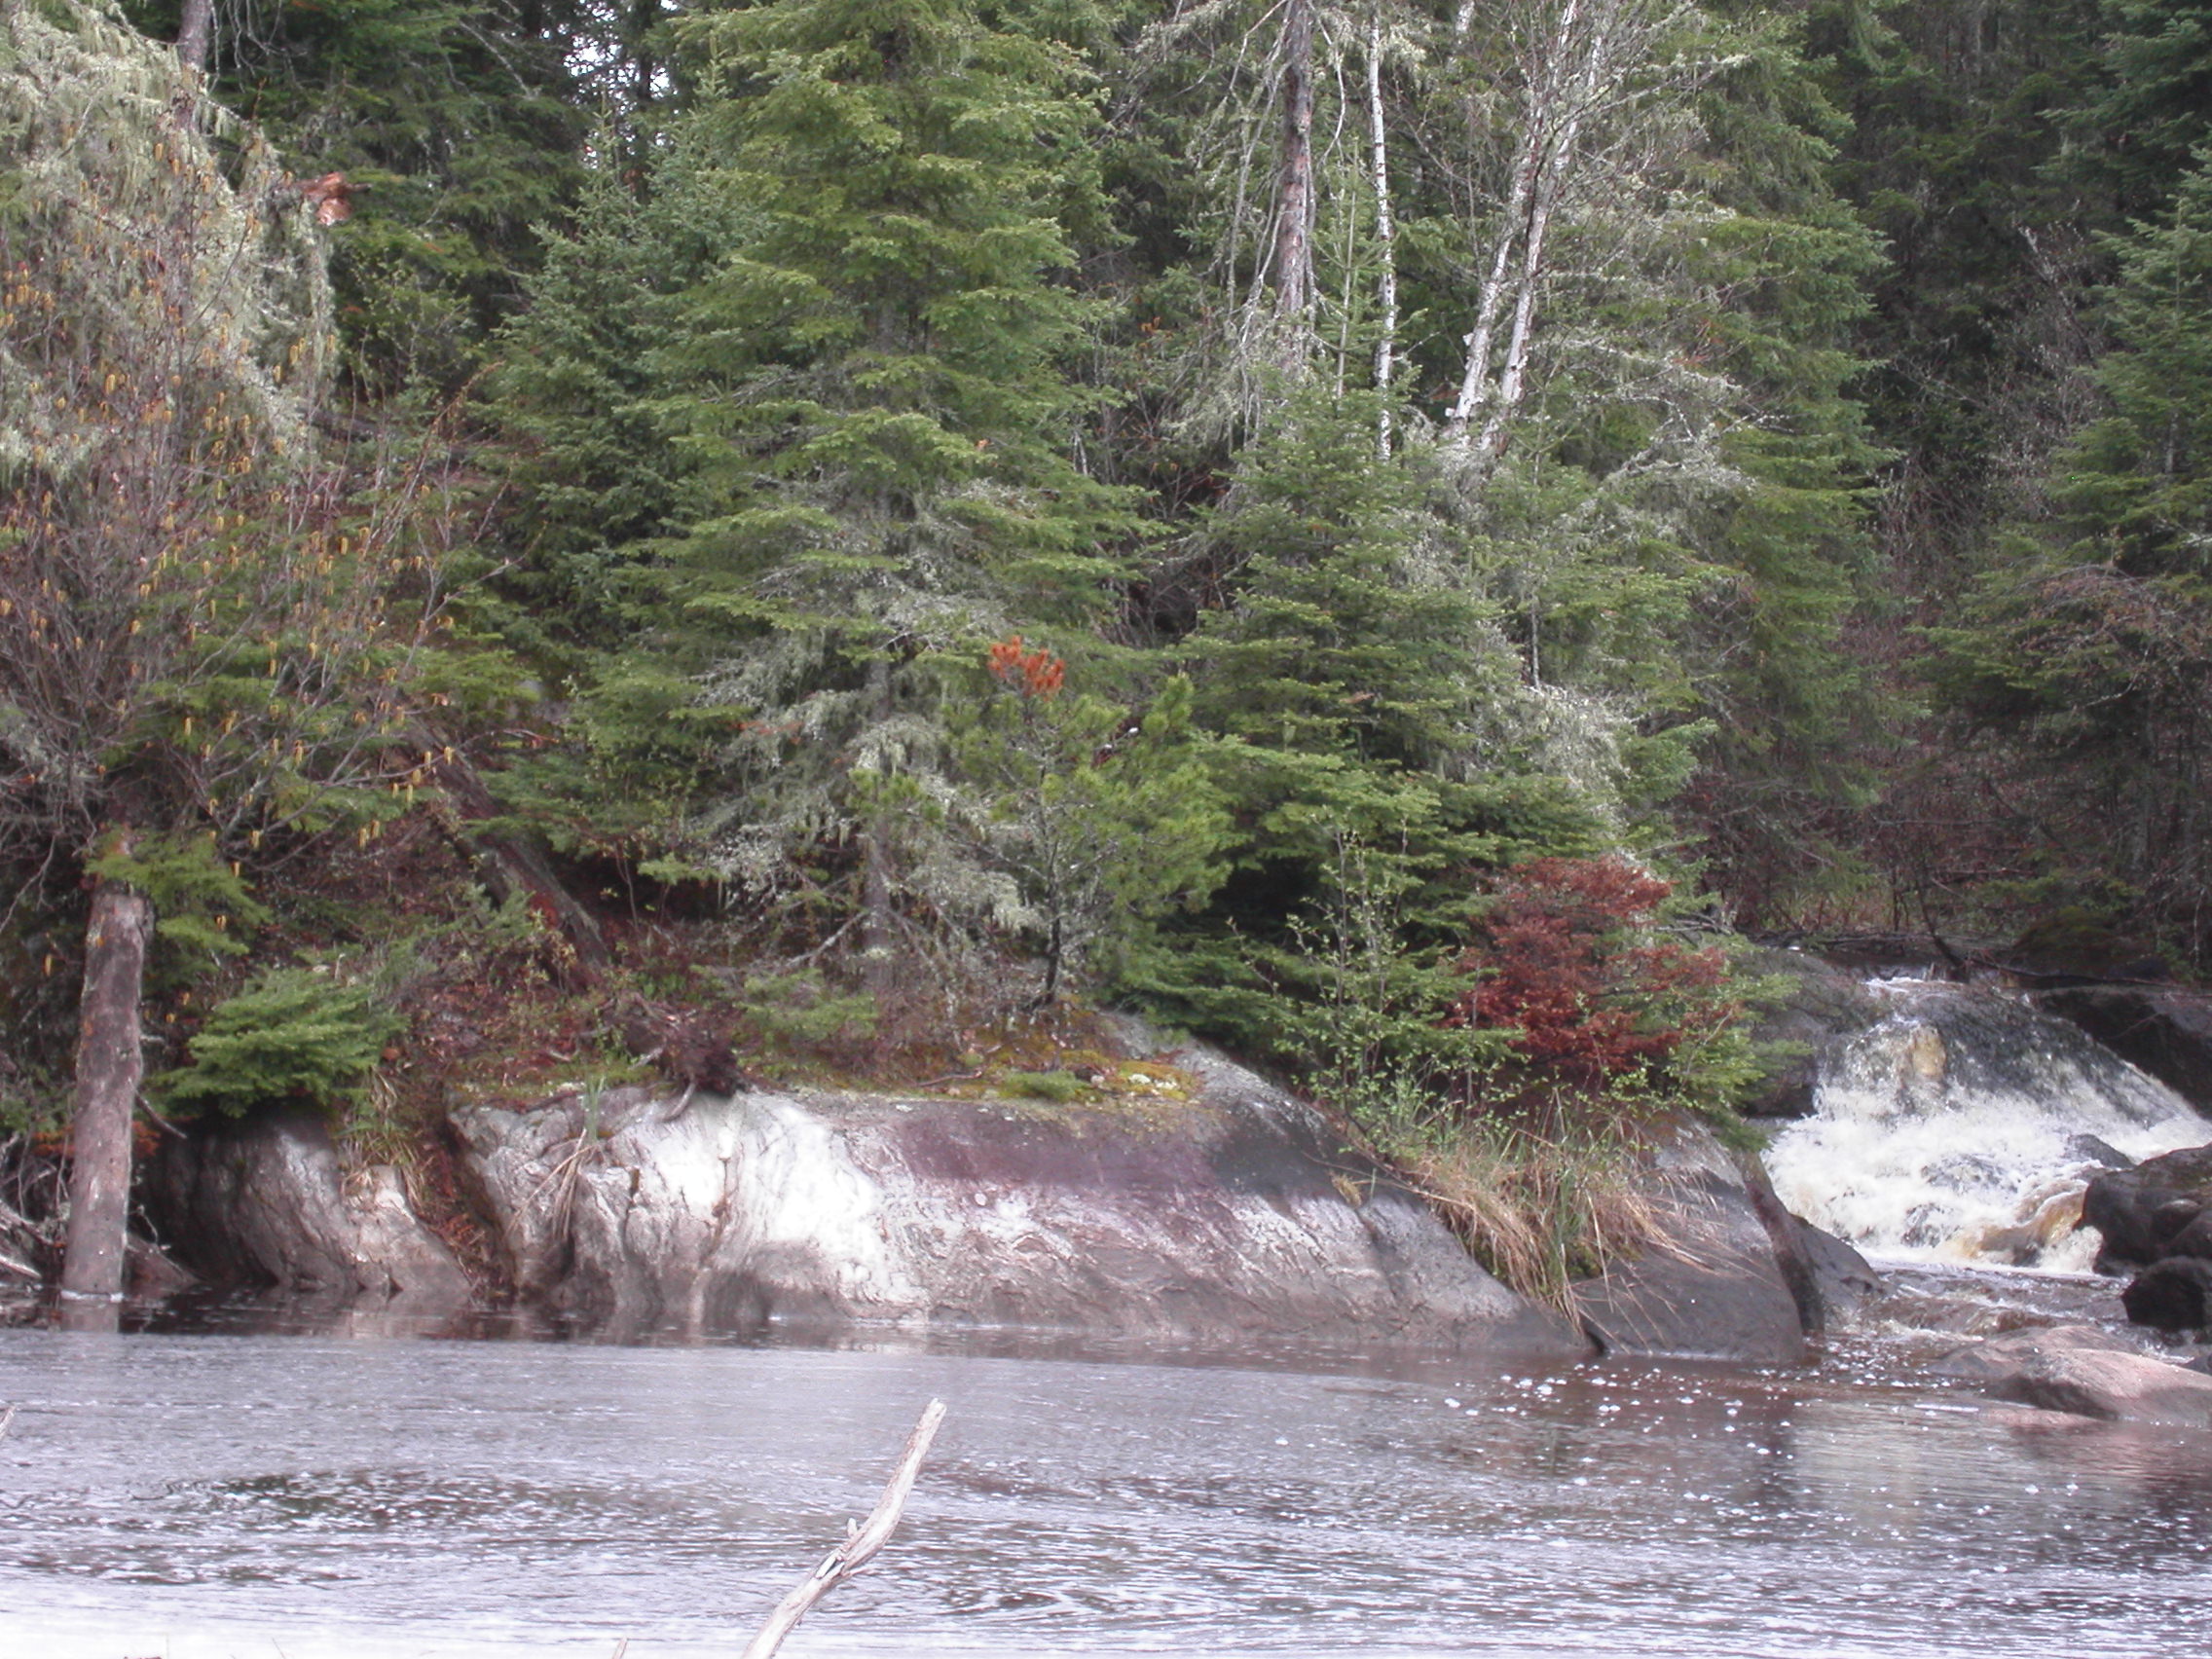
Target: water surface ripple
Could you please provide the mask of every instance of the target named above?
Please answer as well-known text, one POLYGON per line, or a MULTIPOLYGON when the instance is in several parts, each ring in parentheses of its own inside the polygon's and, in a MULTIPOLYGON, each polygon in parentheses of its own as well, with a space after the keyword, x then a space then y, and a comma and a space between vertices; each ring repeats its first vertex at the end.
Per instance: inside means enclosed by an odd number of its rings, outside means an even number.
POLYGON ((871 1574, 836 1593, 785 1647, 785 1655, 1636 1655, 1638 1659, 2112 1655, 2196 1651, 2212 1619, 2212 1437, 2038 1416, 1930 1388, 1768 1374, 1592 1367, 1547 1376, 1429 1373, 1418 1379, 879 1351, 0 1333, 0 1399, 21 1407, 0 1453, 0 1648, 12 1659, 352 1659, 501 1654, 734 1654, 775 1598, 867 1506, 923 1400, 940 1393, 952 1411, 900 1532, 871 1574))

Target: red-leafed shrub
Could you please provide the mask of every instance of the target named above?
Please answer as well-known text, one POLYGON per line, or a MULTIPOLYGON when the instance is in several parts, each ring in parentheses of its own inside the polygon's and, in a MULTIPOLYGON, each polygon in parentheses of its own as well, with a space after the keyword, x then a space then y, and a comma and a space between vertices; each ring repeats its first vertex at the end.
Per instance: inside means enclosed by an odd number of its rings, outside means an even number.
POLYGON ((1727 993, 1728 968, 1719 948, 1695 949, 1652 932, 1671 886, 1616 856, 1598 860, 1543 859, 1517 866, 1500 876, 1476 927, 1476 939, 1456 966, 1472 983, 1447 1016, 1449 1025, 1511 1031, 1519 1086, 1529 1093, 1561 1089, 1590 1097, 1654 1080, 1682 1050, 1723 1030, 1741 1011, 1727 993))

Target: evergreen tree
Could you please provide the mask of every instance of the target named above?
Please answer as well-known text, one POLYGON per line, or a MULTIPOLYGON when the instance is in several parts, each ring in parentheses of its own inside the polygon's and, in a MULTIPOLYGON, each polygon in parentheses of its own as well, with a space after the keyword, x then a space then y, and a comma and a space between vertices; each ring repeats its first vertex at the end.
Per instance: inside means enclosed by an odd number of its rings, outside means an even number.
MULTIPOLYGON (((536 251, 535 227, 560 217, 577 187, 583 118, 574 96, 572 62, 588 56, 588 10, 529 0, 333 0, 313 6, 263 4, 216 9, 208 66, 212 94, 257 123, 300 175, 344 174, 350 216, 332 238, 332 276, 349 369, 358 391, 379 399, 413 382, 448 395, 481 368, 487 338, 518 303, 519 279, 536 251)), ((127 0, 132 20, 165 39, 176 31, 174 0, 127 0)))
POLYGON ((1515 701, 1519 663, 1493 608, 1471 596, 1458 567, 1465 554, 1426 510, 1423 454, 1379 463, 1372 396, 1335 400, 1316 387, 1293 402, 1241 457, 1235 498, 1203 527, 1215 564, 1233 572, 1231 601, 1206 615, 1178 650, 1196 681, 1200 722, 1226 739, 1215 763, 1235 830, 1232 872, 1207 913, 1184 925, 1176 957, 1154 964, 1146 987, 1198 1022, 1303 1064, 1319 1063, 1314 1044, 1345 1018, 1380 1021, 1356 1040, 1327 1037, 1333 1054, 1350 1041, 1366 1065, 1417 1065, 1441 1014, 1443 993, 1421 971, 1464 927, 1471 870, 1541 850, 1586 850, 1602 840, 1604 810, 1540 771, 1496 712, 1515 701), (1345 981, 1344 954, 1367 956, 1389 990, 1354 1008, 1345 981))
POLYGON ((2109 192, 2109 210, 2115 218, 2151 217, 2171 201, 2181 179, 2192 170, 2195 152, 2212 132, 2212 9, 2197 0, 2104 0, 2099 16, 2098 81, 2070 118, 2069 126, 2089 140, 2069 157, 2069 169, 2109 192))
POLYGON ((2017 743, 2027 772, 2029 869, 2056 882, 2059 897, 2109 901, 2117 883, 2146 925, 2166 927, 2197 957, 2212 949, 2212 151, 2202 151, 2164 213, 2110 243, 2118 271, 2100 311, 2113 345, 2094 370, 2108 408, 2060 458, 2051 489, 2055 519, 2040 536, 2014 535, 2010 562, 1990 573, 1963 624, 1942 630, 1942 682, 1972 724, 2017 743))
POLYGON ((902 926, 900 825, 942 771, 943 708, 984 642, 1016 630, 1077 629, 1100 612, 1129 524, 1124 495, 1088 477, 1072 456, 1086 398, 1063 372, 1096 312, 1067 284, 1073 223, 1097 215, 1095 89, 1073 51, 1052 38, 988 19, 963 0, 894 0, 886 7, 794 0, 700 19, 692 35, 705 64, 695 153, 750 215, 701 277, 673 299, 652 367, 660 386, 653 407, 684 478, 668 533, 653 544, 661 574, 646 614, 656 671, 685 675, 742 726, 724 756, 728 793, 706 816, 719 868, 769 889, 811 883, 852 848, 872 975, 884 986, 902 926))

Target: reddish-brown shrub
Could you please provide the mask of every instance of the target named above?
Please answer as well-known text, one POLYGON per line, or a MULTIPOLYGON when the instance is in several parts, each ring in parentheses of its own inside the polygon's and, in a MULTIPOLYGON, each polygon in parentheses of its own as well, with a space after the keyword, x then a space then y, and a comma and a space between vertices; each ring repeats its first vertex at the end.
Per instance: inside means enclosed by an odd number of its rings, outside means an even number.
POLYGON ((1663 1066, 1687 1041, 1717 1031, 1740 1011, 1723 992, 1728 974, 1721 950, 1691 948, 1650 931, 1672 887, 1616 856, 1598 860, 1545 859, 1516 866, 1498 878, 1472 943, 1456 965, 1474 984, 1455 1003, 1447 1024, 1516 1032, 1511 1047, 1532 1088, 1549 1083, 1588 1096, 1601 1093, 1663 1066))

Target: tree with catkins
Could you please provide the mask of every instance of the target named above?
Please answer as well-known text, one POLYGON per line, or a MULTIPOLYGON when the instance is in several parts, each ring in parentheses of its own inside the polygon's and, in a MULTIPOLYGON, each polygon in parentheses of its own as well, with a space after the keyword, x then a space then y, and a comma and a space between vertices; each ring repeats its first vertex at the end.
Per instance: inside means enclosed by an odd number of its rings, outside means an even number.
POLYGON ((19 876, 16 905, 49 901, 76 877, 89 889, 64 1290, 88 1299, 120 1292, 145 956, 157 930, 188 947, 228 950, 252 908, 245 862, 349 824, 368 834, 403 798, 406 668, 425 640, 435 600, 395 608, 387 596, 403 584, 429 598, 434 578, 408 538, 405 480, 380 497, 320 457, 309 417, 329 349, 329 299, 318 240, 254 130, 201 100, 193 71, 97 8, 9 5, 0 66, 0 153, 15 186, 0 237, 0 854, 19 876))

